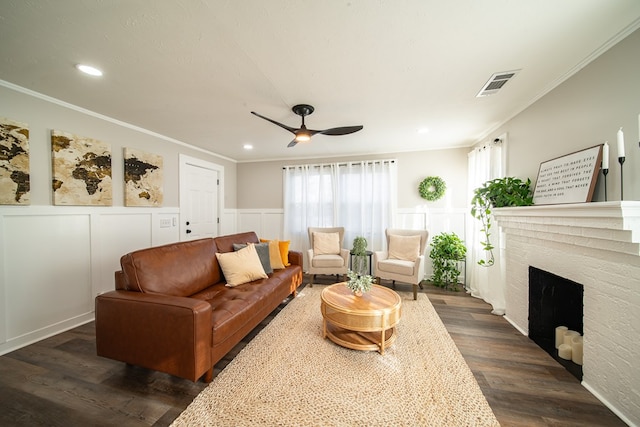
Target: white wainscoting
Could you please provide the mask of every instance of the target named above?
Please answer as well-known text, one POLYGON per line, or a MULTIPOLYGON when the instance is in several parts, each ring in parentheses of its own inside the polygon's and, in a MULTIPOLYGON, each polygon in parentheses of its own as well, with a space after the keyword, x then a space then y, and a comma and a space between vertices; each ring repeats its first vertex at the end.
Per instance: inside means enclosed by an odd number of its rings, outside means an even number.
MULTIPOLYGON (((399 209, 396 216, 396 228, 419 229, 425 229, 429 231, 429 243, 432 237, 444 232, 454 232, 464 241, 466 241, 466 219, 470 212, 466 209, 456 208, 458 209, 433 209, 423 210, 399 209)), ((430 250, 428 246, 425 252, 427 260, 425 271, 425 278, 429 278, 433 273, 433 269, 431 261, 428 257, 430 250)), ((460 267, 461 275, 460 280, 466 284, 466 265, 462 262, 460 267)))
POLYGON ((0 273, 0 355, 90 321, 94 319, 94 296, 114 289, 114 272, 119 269, 119 258, 132 250, 179 241, 179 208, 72 207, 30 206, 28 207, 0 207, 0 273), (160 228, 161 220, 171 226, 160 228))
POLYGON ((254 209, 237 210, 237 232, 255 231, 260 238, 281 240, 284 238, 283 221, 283 209, 266 209, 262 210, 254 209))

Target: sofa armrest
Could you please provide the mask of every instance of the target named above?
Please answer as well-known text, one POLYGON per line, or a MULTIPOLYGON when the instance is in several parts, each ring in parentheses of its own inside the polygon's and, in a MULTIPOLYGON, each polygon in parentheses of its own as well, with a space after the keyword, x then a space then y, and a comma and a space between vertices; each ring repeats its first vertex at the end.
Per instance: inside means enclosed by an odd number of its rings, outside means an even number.
POLYGON ((212 324, 212 309, 210 303, 197 299, 117 290, 98 295, 95 300, 95 320, 97 355, 148 368, 196 381, 211 368, 212 324))
POLYGON ((388 252, 386 251, 374 251, 373 254, 373 260, 374 264, 378 262, 377 261, 388 259, 388 252))
POLYGON ((301 252, 297 251, 289 251, 288 254, 288 259, 290 263, 290 264, 295 265, 303 266, 303 255, 301 252))
POLYGON ((425 277, 426 264, 425 257, 424 255, 421 255, 416 259, 415 264, 415 274, 417 282, 420 283, 425 277))
POLYGON ((346 266, 348 269, 350 265, 349 259, 350 257, 350 250, 348 249, 342 248, 340 251, 340 256, 343 258, 344 266, 346 266))

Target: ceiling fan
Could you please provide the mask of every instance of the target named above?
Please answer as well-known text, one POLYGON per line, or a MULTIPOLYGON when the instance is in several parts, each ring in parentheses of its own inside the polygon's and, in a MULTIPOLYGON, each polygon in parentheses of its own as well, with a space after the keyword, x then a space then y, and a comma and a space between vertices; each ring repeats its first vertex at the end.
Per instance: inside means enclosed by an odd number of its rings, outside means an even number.
POLYGON ((308 129, 305 125, 305 117, 313 113, 314 111, 314 107, 306 104, 300 104, 292 107, 292 111, 296 114, 302 117, 302 125, 298 128, 291 127, 283 124, 261 115, 253 111, 251 113, 280 127, 287 130, 295 135, 294 139, 288 144, 288 147, 293 147, 299 142, 306 142, 310 140, 313 135, 319 134, 336 136, 350 134, 363 129, 362 125, 355 126, 339 127, 322 130, 316 130, 308 129))

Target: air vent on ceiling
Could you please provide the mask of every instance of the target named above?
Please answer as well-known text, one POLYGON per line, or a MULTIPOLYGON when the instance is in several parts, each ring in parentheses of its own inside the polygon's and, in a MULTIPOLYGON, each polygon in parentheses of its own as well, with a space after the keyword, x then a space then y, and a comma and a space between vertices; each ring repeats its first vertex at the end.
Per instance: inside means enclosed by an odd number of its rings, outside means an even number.
POLYGON ((521 70, 515 70, 511 71, 496 73, 491 76, 491 77, 476 96, 478 97, 482 97, 494 94, 498 92, 505 84, 517 74, 521 70))

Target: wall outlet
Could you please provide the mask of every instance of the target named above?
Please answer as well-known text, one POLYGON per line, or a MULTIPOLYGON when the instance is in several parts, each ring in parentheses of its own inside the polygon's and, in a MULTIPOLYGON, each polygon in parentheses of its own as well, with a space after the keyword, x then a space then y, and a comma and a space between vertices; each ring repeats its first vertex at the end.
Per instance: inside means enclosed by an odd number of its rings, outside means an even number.
POLYGON ((160 228, 168 228, 172 227, 172 222, 171 218, 162 218, 164 219, 160 219, 160 228))

